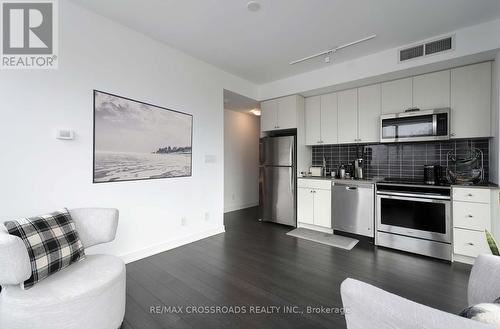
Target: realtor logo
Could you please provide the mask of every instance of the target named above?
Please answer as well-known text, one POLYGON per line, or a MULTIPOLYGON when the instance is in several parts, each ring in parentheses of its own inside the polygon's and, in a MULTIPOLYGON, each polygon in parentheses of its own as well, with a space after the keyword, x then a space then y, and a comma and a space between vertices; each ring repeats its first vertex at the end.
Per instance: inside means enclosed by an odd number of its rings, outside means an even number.
POLYGON ((23 1, 16 1, 0 0, 1 8, 2 27, 1 38, 1 68, 6 69, 44 69, 57 68, 57 21, 56 0, 37 1, 37 0, 27 2, 23 1))

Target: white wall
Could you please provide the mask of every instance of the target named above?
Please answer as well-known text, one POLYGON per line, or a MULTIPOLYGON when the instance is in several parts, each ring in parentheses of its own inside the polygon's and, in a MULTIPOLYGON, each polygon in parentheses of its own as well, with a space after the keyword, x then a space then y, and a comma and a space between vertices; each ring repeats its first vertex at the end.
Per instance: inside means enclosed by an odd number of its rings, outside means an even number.
MULTIPOLYGON (((386 80, 399 78, 398 72, 409 70, 426 65, 430 67, 430 71, 448 68, 431 65, 441 62, 450 61, 468 57, 500 48, 500 19, 450 32, 446 35, 455 34, 456 46, 454 51, 444 53, 409 61, 399 64, 397 60, 397 56, 399 47, 382 51, 377 53, 352 60, 336 64, 334 59, 332 64, 314 71, 308 72, 268 83, 259 86, 259 100, 264 100, 338 85, 345 84, 355 81, 362 81, 378 76, 387 75, 386 80), (394 75, 389 78, 390 73, 394 75)), ((478 55, 475 62, 486 59, 478 55)), ((464 65, 456 62, 451 66, 464 65)), ((352 85, 346 88, 357 87, 352 85)), ((370 81, 374 83, 378 81, 370 81)))
POLYGON ((249 114, 228 110, 224 110, 224 208, 225 212, 232 211, 258 205, 259 203, 259 171, 258 167, 259 157, 260 118, 249 114))
POLYGON ((104 251, 123 256, 128 261, 212 234, 223 231, 223 89, 229 89, 251 98, 256 98, 256 86, 200 61, 66 1, 60 1, 60 61, 58 70, 18 71, 0 71, 0 150, 0 170, 3 174, 0 185, 0 221, 43 213, 62 207, 117 207, 120 211, 120 224, 115 242, 94 248, 93 252, 104 251), (93 88, 194 114, 193 177, 145 181, 92 184, 93 104, 93 88), (76 141, 59 141, 54 138, 55 128, 73 128, 77 136, 76 141), (205 155, 215 155, 216 163, 204 163, 205 155), (181 219, 187 217, 187 226, 181 226, 181 219))

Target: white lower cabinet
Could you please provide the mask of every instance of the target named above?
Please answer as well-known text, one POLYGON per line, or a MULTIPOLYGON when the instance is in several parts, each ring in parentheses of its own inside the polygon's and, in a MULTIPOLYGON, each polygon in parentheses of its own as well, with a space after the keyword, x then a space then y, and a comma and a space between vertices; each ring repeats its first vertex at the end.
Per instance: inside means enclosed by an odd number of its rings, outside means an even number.
POLYGON ((313 194, 314 196, 314 219, 313 221, 314 225, 331 228, 331 190, 315 189, 313 194))
POLYGON ((304 226, 300 224, 306 224, 308 228, 314 229, 316 227, 324 229, 331 229, 331 182, 328 180, 298 179, 297 206, 297 218, 298 226, 304 226))
POLYGON ((300 188, 299 186, 298 190, 297 219, 298 222, 309 224, 314 224, 314 199, 313 190, 309 188, 300 188))
POLYGON ((490 203, 475 203, 469 202, 453 201, 453 213, 454 227, 463 229, 472 230, 483 231, 486 229, 491 231, 491 219, 490 203))
POLYGON ((469 257, 476 257, 480 254, 485 253, 490 253, 486 240, 484 231, 476 231, 458 228, 454 228, 454 253, 457 255, 461 255, 469 257))
POLYGON ((492 190, 485 188, 461 187, 453 187, 452 196, 453 194, 453 242, 454 260, 468 263, 472 263, 475 257, 484 253, 491 254, 486 239, 485 230, 492 232, 492 223, 491 219, 492 209, 492 204, 491 200, 494 196, 496 190, 492 190))

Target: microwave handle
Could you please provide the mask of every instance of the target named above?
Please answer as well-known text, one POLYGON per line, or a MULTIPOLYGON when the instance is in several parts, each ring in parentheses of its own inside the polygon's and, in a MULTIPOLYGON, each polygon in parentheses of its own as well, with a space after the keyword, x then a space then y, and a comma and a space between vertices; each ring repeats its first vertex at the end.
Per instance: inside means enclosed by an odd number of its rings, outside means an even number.
POLYGON ((437 114, 433 114, 432 119, 432 126, 433 136, 437 136, 437 114))

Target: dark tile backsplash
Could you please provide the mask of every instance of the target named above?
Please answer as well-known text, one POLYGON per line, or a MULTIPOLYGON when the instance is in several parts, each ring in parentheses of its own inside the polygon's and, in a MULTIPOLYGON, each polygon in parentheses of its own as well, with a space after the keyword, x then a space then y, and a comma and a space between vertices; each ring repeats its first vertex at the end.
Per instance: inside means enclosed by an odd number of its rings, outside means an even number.
POLYGON ((419 180, 423 178, 423 167, 427 164, 437 164, 443 166, 447 166, 447 155, 449 151, 455 151, 458 155, 463 154, 472 147, 480 149, 483 153, 484 158, 485 180, 488 180, 489 166, 488 167, 489 147, 489 139, 475 139, 473 140, 456 140, 433 142, 378 144, 362 145, 358 144, 354 145, 321 145, 312 147, 312 162, 313 166, 322 166, 324 157, 326 161, 327 171, 336 170, 342 164, 346 165, 357 159, 361 154, 364 159, 364 174, 366 178, 381 177, 406 178, 419 180))

